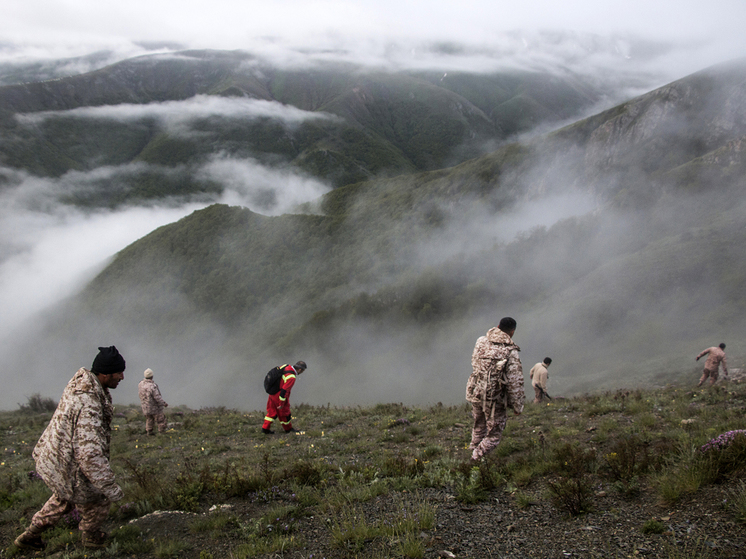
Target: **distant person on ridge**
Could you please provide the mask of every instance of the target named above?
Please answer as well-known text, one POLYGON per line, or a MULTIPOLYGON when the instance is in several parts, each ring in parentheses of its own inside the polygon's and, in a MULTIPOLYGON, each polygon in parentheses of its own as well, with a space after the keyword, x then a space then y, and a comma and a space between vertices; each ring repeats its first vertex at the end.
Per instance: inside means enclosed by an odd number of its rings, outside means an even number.
POLYGON ((122 488, 116 483, 109 459, 113 406, 109 389, 115 389, 124 376, 125 360, 114 346, 100 348, 90 370, 82 368, 77 371, 64 390, 56 410, 33 451, 37 472, 53 493, 41 509, 32 517, 30 525, 13 543, 20 549, 42 550, 45 546, 40 534, 53 526, 66 514, 76 508, 80 514, 79 528, 82 532, 83 547, 100 548, 105 547, 107 535, 100 529, 108 515, 111 503, 123 498, 122 488))
POLYGON ((711 347, 702 351, 695 359, 697 361, 706 354, 709 354, 705 364, 703 374, 697 386, 701 386, 709 376, 710 379, 710 385, 714 385, 718 378, 720 364, 722 363, 723 370, 726 377, 728 376, 727 363, 726 356, 724 350, 726 346, 724 343, 720 343, 718 347, 711 347))
POLYGON ((279 418, 280 424, 285 432, 291 432, 295 431, 291 422, 290 404, 289 399, 291 390, 295 383, 297 375, 302 374, 307 368, 305 361, 299 361, 294 365, 286 365, 282 367, 282 376, 280 377, 279 390, 273 394, 269 394, 267 404, 267 411, 262 428, 262 432, 266 435, 270 435, 275 433, 271 429, 272 423, 279 418))
POLYGON ((516 328, 516 321, 509 317, 503 317, 498 327, 494 327, 477 340, 472 357, 473 372, 468 380, 466 390, 466 400, 472 404, 472 413, 474 420, 470 448, 472 452, 472 460, 478 460, 491 451, 498 445, 507 422, 507 411, 511 407, 516 415, 522 414, 525 399, 522 366, 519 355, 520 348, 512 341, 516 328))
POLYGON ((530 377, 535 394, 535 397, 533 403, 541 403, 546 394, 548 375, 548 366, 552 363, 552 359, 546 356, 543 361, 534 365, 530 371, 530 377))
POLYGON ((146 420, 145 426, 147 435, 151 436, 155 435, 154 430, 156 424, 159 433, 163 433, 166 429, 167 423, 164 410, 169 405, 163 400, 158 385, 153 381, 154 372, 148 367, 144 372, 144 377, 138 386, 138 393, 141 403, 142 412, 145 416, 146 420))

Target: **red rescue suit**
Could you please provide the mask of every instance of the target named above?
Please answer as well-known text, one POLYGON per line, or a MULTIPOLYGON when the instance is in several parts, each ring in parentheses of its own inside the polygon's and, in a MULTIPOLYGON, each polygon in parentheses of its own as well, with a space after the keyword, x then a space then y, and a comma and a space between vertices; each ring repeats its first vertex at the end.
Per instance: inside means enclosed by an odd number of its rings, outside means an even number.
POLYGON ((275 419, 279 418, 282 427, 284 431, 288 432, 293 430, 291 419, 289 398, 291 390, 296 380, 297 372, 292 365, 287 365, 283 370, 283 374, 281 379, 279 392, 268 396, 267 407, 267 411, 263 425, 263 429, 270 429, 271 426, 275 419))

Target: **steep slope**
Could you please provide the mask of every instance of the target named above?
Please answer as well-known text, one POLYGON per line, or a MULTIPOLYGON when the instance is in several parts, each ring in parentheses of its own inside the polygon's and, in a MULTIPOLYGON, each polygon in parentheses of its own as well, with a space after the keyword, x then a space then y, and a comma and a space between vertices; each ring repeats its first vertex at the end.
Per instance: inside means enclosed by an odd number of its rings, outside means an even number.
MULTIPOLYGON (((459 400, 474 339, 504 315, 516 315, 525 364, 551 354, 568 393, 589 387, 651 382, 672 368, 688 367, 695 347, 735 338, 744 326, 746 269, 739 255, 746 238, 744 193, 743 154, 746 62, 709 69, 556 132, 462 163, 454 168, 346 186, 329 193, 321 203, 327 215, 259 216, 243 208, 213 206, 157 231, 124 250, 65 312, 65 330, 111 336, 153 354, 161 353, 182 370, 194 390, 209 390, 197 372, 217 365, 220 379, 232 386, 251 366, 301 353, 318 367, 319 378, 305 394, 309 401, 324 403, 331 392, 344 401, 396 400, 402 374, 418 388, 408 401, 459 400)), ((224 389, 213 383, 209 385, 210 398, 259 402, 251 388, 224 389)), ((60 328, 53 339, 76 345, 60 328)))

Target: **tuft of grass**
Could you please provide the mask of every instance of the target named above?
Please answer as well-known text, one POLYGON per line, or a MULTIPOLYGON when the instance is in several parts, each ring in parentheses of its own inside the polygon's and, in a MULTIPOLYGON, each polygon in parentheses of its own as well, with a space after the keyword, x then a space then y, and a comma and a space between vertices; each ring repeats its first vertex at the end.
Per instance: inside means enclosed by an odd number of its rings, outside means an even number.
POLYGON ((336 547, 353 551, 361 551, 366 540, 372 540, 380 535, 381 531, 377 525, 369 522, 367 517, 363 514, 353 510, 345 512, 335 519, 331 529, 331 538, 332 544, 336 547))
POLYGON ((531 495, 522 491, 516 491, 514 495, 516 506, 520 509, 525 509, 536 504, 535 498, 534 500, 531 495))
POLYGON ((644 534, 661 534, 665 531, 666 527, 663 523, 659 521, 654 519, 650 519, 643 524, 641 531, 644 534))
POLYGON ((278 533, 274 533, 264 537, 250 537, 248 542, 239 545, 231 551, 231 557, 237 559, 249 559, 268 554, 276 554, 280 556, 287 551, 291 549, 298 548, 303 546, 304 540, 295 534, 286 535, 278 533))
POLYGON ((233 528, 238 528, 239 524, 234 516, 223 512, 219 512, 212 514, 202 515, 192 520, 189 524, 189 530, 194 533, 209 533, 214 537, 219 537, 221 533, 233 528))
POLYGON ((698 538, 695 540, 690 540, 678 541, 674 539, 671 543, 667 544, 665 548, 665 559, 710 559, 716 556, 715 547, 704 538, 698 538))
POLYGON ((361 510, 353 507, 344 511, 334 519, 331 530, 333 546, 353 552, 362 550, 366 543, 376 539, 387 538, 396 540, 401 555, 407 557, 424 557, 424 546, 418 537, 422 531, 433 529, 435 522, 435 512, 434 508, 417 497, 412 500, 396 499, 393 511, 374 519, 361 510))
POLYGON ((116 543, 117 547, 119 553, 126 556, 139 556, 151 553, 154 547, 154 543, 152 539, 146 538, 140 529, 132 525, 124 525, 112 531, 111 535, 112 541, 116 543))
POLYGON ((729 498, 726 503, 728 508, 734 515, 737 521, 743 524, 746 524, 746 483, 741 479, 736 487, 730 490, 729 494, 729 498))
POLYGON ((165 559, 174 557, 178 557, 190 548, 189 544, 179 540, 169 538, 156 542, 153 551, 154 555, 159 559, 165 559))

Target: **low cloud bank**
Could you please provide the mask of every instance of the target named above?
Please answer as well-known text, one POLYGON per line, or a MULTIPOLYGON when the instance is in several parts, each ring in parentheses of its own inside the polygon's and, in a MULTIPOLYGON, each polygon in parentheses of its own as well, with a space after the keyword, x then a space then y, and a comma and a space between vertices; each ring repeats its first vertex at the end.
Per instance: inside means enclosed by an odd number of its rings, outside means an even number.
POLYGON ((169 101, 142 105, 136 104, 124 104, 89 107, 82 107, 64 111, 47 111, 15 115, 21 123, 36 124, 50 117, 63 116, 93 119, 108 119, 122 122, 152 118, 158 120, 171 132, 182 130, 186 132, 190 130, 190 125, 194 120, 215 117, 252 120, 265 118, 276 120, 285 125, 292 125, 311 120, 337 119, 337 117, 327 113, 306 111, 274 101, 231 97, 221 97, 209 95, 198 95, 183 101, 169 101))
MULTIPOLYGON (((74 170, 57 179, 39 177, 0 167, 0 176, 6 183, 0 194, 0 306, 3 310, 3 320, 0 329, 0 358, 4 363, 29 364, 38 361, 38 373, 54 365, 39 361, 40 356, 19 355, 18 349, 37 337, 51 311, 61 301, 78 293, 123 248, 161 226, 175 221, 199 209, 216 202, 246 206, 259 213, 275 215, 291 211, 295 205, 316 199, 329 188, 317 180, 297 175, 288 170, 267 168, 254 161, 218 157, 195 171, 202 179, 220 182, 224 188, 222 193, 198 202, 170 200, 137 207, 127 206, 114 210, 77 208, 60 202, 62 196, 95 188, 103 182, 114 188, 121 177, 143 172, 149 166, 141 164, 99 168, 87 173, 74 170)), ((13 382, 0 396, 0 409, 10 409, 41 388, 30 374, 13 382)), ((113 330, 108 342, 101 337, 104 328, 91 328, 87 340, 97 340, 79 348, 54 347, 54 353, 74 361, 74 355, 85 355, 86 347, 95 344, 116 343, 113 330)), ((204 330, 214 335, 219 329, 212 325, 204 330)), ((89 366, 87 361, 67 367, 89 366)), ((159 366, 166 367, 165 361, 154 359, 159 366)), ((197 400, 184 399, 197 406, 197 400)), ((156 355, 157 351, 148 351, 147 355, 156 355)))

